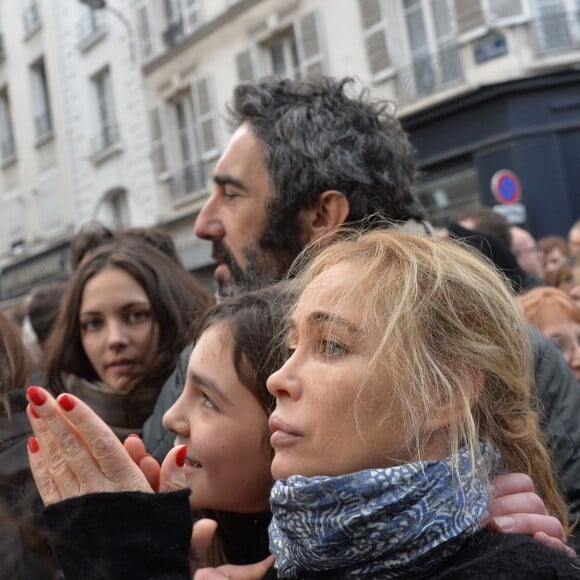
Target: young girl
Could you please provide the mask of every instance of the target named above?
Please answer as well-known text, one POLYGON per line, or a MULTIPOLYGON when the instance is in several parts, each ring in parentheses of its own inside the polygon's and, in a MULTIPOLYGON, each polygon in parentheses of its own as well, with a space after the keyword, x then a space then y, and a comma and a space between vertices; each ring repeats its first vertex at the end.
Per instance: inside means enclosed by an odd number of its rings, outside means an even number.
MULTIPOLYGON (((563 505, 555 490, 547 456, 538 440, 537 419, 530 408, 530 356, 523 322, 505 286, 482 260, 451 244, 400 234, 377 233, 327 248, 305 273, 305 288, 294 313, 287 343, 293 355, 268 383, 278 403, 270 422, 275 457, 271 468, 278 481, 272 493, 273 522, 270 535, 280 577, 385 577, 392 572, 403 577, 441 573, 454 557, 454 567, 481 557, 489 564, 492 553, 515 549, 520 558, 517 565, 527 572, 526 561, 568 569, 568 561, 517 535, 508 540, 481 530, 481 519, 488 506, 488 477, 500 466, 531 474, 551 513, 565 518, 563 505)), ((40 390, 29 389, 33 426, 39 440, 30 440, 30 462, 48 507, 44 517, 67 542, 57 547, 66 573, 78 578, 100 565, 112 578, 130 574, 162 578, 186 578, 190 526, 185 515, 186 493, 97 493, 93 492, 152 491, 141 472, 81 402, 66 394, 55 401, 40 390), (80 453, 67 453, 71 437, 80 439, 80 453), (123 537, 124 553, 110 550, 123 537), (98 437, 98 448, 89 453, 90 443, 98 437)), ((162 466, 162 492, 180 483, 173 466, 187 464, 195 502, 210 496, 214 457, 234 446, 224 434, 233 398, 217 388, 231 381, 216 383, 216 353, 222 353, 221 366, 229 359, 228 339, 220 322, 210 324, 199 360, 191 365, 182 410, 165 419, 178 434, 177 443, 162 466), (216 410, 225 415, 214 432, 199 439, 192 433, 210 419, 216 410), (183 426, 184 411, 197 408, 183 426), (206 455, 203 446, 212 444, 215 449, 206 455)), ((234 495, 245 482, 246 465, 264 481, 253 461, 260 453, 248 456, 240 452, 238 476, 222 493, 234 495)), ((236 501, 249 512, 262 509, 259 499, 248 492, 236 501)), ((225 496, 219 509, 232 510, 225 496)), ((249 424, 255 446, 262 443, 249 424)))
POLYGON ((79 265, 68 285, 60 311, 46 349, 46 382, 53 391, 74 393, 89 404, 114 430, 121 439, 131 433, 140 431, 144 421, 150 414, 163 383, 172 371, 180 351, 185 345, 188 326, 202 314, 212 301, 211 297, 185 269, 147 242, 127 238, 105 244, 92 251, 79 265))

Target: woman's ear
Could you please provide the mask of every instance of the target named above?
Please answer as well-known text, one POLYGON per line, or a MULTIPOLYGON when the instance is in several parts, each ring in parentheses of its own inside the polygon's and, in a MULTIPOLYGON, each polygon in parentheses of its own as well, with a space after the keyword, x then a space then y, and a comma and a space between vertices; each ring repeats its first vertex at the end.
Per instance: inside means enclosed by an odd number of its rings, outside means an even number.
POLYGON ((333 229, 343 225, 346 221, 350 212, 350 205, 346 197, 340 192, 336 190, 327 190, 320 195, 316 204, 310 208, 304 208, 298 211, 298 218, 301 228, 301 240, 305 245, 320 238, 333 229))
POLYGON ((471 410, 482 393, 484 382, 484 374, 480 370, 468 373, 461 373, 460 381, 462 385, 462 392, 452 401, 447 403, 443 402, 434 409, 432 414, 426 422, 426 426, 429 431, 434 432, 447 428, 461 421, 465 418, 466 405, 471 410))

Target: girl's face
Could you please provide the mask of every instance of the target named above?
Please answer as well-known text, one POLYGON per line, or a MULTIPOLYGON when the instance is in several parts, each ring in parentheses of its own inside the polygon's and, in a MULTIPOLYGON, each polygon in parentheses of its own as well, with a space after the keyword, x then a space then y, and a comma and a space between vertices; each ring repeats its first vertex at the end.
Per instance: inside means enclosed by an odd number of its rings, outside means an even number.
POLYGON ((558 287, 568 293, 578 306, 580 306, 580 265, 576 265, 572 270, 570 274, 567 279, 561 282, 558 287))
POLYGON ((399 402, 393 395, 387 361, 383 361, 371 370, 372 359, 378 347, 380 337, 364 332, 360 306, 365 300, 363 288, 346 300, 341 298, 343 284, 356 272, 356 266, 350 263, 342 263, 327 269, 307 286, 298 301, 288 339, 291 356, 281 369, 268 378, 268 390, 277 398, 277 405, 270 419, 271 443, 275 450, 272 472, 275 479, 298 475, 310 476, 323 475, 333 476, 371 468, 391 466, 412 460, 406 442, 405 426, 402 422, 399 402))
POLYGON ((125 270, 115 267, 107 267, 89 279, 83 290, 79 316, 83 348, 99 379, 113 389, 120 391, 127 391, 131 389, 135 380, 147 372, 148 364, 155 356, 159 343, 159 328, 153 317, 151 304, 144 289, 125 270))
POLYGON ((203 332, 190 357, 184 390, 178 400, 164 415, 163 423, 166 428, 176 434, 175 445, 185 444, 188 448, 185 470, 191 491, 190 502, 193 509, 211 509, 244 513, 260 512, 268 509, 272 479, 270 471, 271 450, 267 442, 267 414, 258 401, 239 380, 233 364, 234 339, 227 322, 216 322, 203 332))

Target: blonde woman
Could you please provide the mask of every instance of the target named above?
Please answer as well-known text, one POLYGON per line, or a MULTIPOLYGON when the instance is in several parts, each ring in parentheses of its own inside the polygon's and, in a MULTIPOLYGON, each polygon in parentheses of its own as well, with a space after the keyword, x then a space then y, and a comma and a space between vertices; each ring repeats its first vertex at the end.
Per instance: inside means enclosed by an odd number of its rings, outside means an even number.
MULTIPOLYGON (((504 469, 529 474, 548 511, 567 525, 565 507, 557 489, 532 405, 531 353, 524 319, 508 290, 492 268, 479 257, 449 241, 436 241, 403 233, 375 232, 336 242, 320 252, 296 281, 301 295, 292 313, 286 343, 291 353, 286 363, 268 379, 268 389, 276 399, 276 407, 269 421, 274 457, 271 470, 276 481, 270 497, 273 517, 269 533, 278 578, 578 578, 580 574, 566 557, 546 548, 524 535, 503 536, 482 528, 481 521, 489 506, 489 479, 504 469)), ((89 441, 91 432, 98 432, 82 405, 48 399, 38 406, 31 398, 31 408, 41 417, 32 423, 43 446, 53 437, 66 441, 70 420, 89 441), (50 436, 43 434, 44 424, 50 425, 50 436)), ((178 547, 187 547, 187 526, 166 520, 178 497, 167 493, 169 503, 145 531, 178 547)), ((257 578, 265 569, 199 571, 199 577, 257 578)), ((178 575, 175 563, 181 552, 176 548, 167 558, 164 578, 186 578, 183 567, 178 575)), ((30 455, 33 470, 42 478, 43 460, 36 441, 30 455)), ((171 471, 172 454, 161 469, 171 471)), ((116 490, 109 477, 106 490, 116 490)))

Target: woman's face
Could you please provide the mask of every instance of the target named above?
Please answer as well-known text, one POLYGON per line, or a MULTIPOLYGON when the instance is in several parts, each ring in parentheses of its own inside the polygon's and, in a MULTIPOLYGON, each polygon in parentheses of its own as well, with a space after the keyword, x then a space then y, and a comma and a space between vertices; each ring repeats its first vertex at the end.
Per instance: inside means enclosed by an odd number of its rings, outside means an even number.
POLYGON ((575 376, 580 382, 580 324, 563 311, 557 310, 550 318, 540 329, 555 345, 562 354, 575 376))
POLYGON ((578 306, 580 307, 580 265, 576 265, 571 271, 568 277, 558 285, 559 288, 568 293, 578 306))
POLYGON ((188 447, 185 471, 191 491, 190 502, 193 509, 212 509, 245 513, 264 511, 269 507, 269 494, 272 484, 270 469, 271 451, 267 441, 267 414, 255 397, 239 380, 233 364, 234 339, 227 322, 219 322, 212 325, 202 333, 190 357, 184 390, 178 400, 164 415, 163 423, 166 428, 176 434, 175 445, 184 444, 188 447))
POLYGON ((152 307, 145 291, 125 270, 115 267, 107 267, 88 280, 83 290, 79 316, 83 348, 99 379, 113 389, 120 391, 127 391, 131 389, 136 379, 142 377, 147 371, 149 363, 155 356, 159 343, 159 328, 153 318, 152 307))
POLYGON ((306 287, 297 304, 287 342, 293 354, 282 368, 271 376, 267 388, 278 400, 270 421, 271 443, 275 450, 272 473, 275 479, 286 478, 295 474, 308 476, 344 474, 375 467, 385 467, 412 460, 404 442, 406 438, 401 420, 400 405, 393 395, 386 360, 370 371, 371 360, 378 346, 380 337, 361 332, 362 321, 360 307, 366 298, 362 290, 345 300, 341 299, 341 287, 357 270, 352 263, 342 263, 326 270, 306 287))
POLYGON ((557 246, 548 251, 543 254, 543 269, 544 279, 549 283, 553 285, 555 283, 557 274, 561 266, 565 263, 566 257, 557 246))

